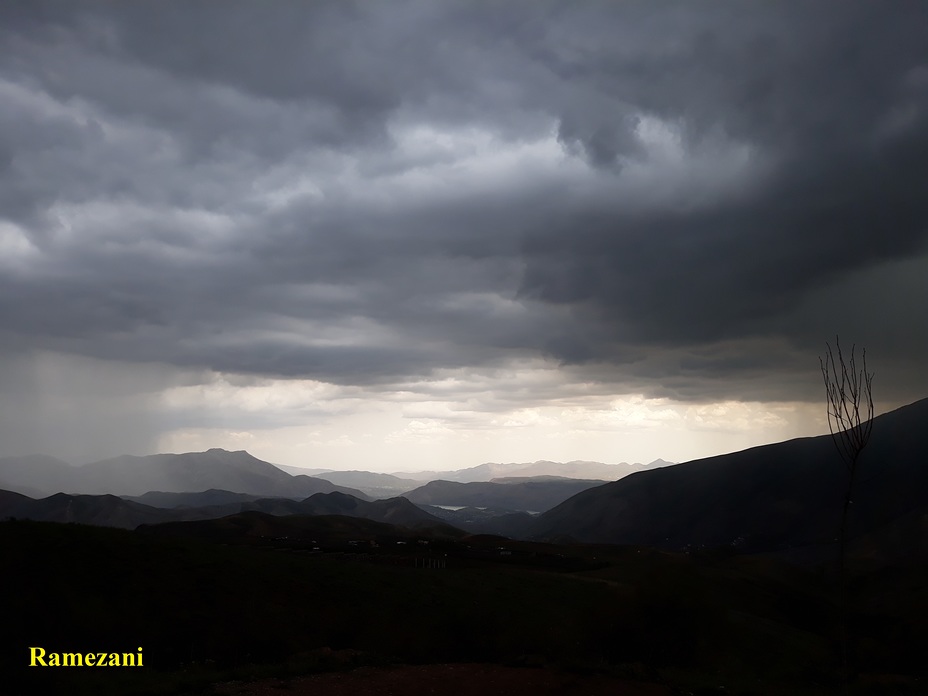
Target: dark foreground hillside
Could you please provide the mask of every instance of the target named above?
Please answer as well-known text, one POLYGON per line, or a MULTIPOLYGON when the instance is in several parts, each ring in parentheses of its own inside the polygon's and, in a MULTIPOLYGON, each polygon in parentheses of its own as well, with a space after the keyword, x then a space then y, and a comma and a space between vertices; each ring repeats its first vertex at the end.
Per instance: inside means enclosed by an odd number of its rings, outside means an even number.
MULTIPOLYGON (((821 561, 834 556, 826 546, 835 540, 847 485, 847 472, 830 435, 787 441, 629 475, 623 479, 581 492, 531 521, 521 533, 529 537, 615 544, 637 544, 677 551, 733 545, 743 552, 777 551, 815 556, 821 561)), ((927 551, 926 537, 911 533, 913 517, 928 514, 928 468, 925 454, 928 449, 928 398, 874 418, 871 438, 858 463, 859 472, 848 529, 849 538, 858 542, 865 536, 877 535, 896 547, 900 557, 927 551)))
MULTIPOLYGON (((407 685, 394 693, 428 693, 442 674, 455 673, 455 685, 486 679, 484 693, 517 693, 503 686, 516 670, 530 670, 523 683, 544 682, 562 690, 535 693, 685 694, 831 694, 837 689, 837 627, 832 580, 820 569, 802 569, 776 560, 726 554, 671 554, 630 547, 569 547, 513 542, 492 536, 455 538, 345 517, 281 518, 251 513, 231 518, 135 531, 22 521, 0 523, 4 586, 0 600, 3 622, 0 669, 6 694, 371 693, 394 678, 407 685), (144 668, 29 668, 29 647, 55 651, 133 651, 144 647, 144 668), (418 669, 423 690, 408 690, 418 669)), ((856 570, 854 634, 859 675, 853 694, 924 694, 928 615, 925 565, 889 566, 872 563, 856 570)))

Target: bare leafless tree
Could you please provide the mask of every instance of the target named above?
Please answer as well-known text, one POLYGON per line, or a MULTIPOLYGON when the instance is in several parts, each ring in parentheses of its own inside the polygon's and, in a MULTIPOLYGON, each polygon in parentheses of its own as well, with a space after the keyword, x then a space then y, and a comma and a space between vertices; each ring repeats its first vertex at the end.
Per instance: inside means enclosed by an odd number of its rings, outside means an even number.
POLYGON ((849 511, 853 502, 854 488, 857 477, 859 457, 869 441, 873 424, 872 373, 867 372, 866 351, 862 349, 862 364, 859 370, 856 361, 856 346, 852 346, 850 358, 846 361, 837 337, 835 351, 826 342, 827 354, 819 360, 826 389, 828 424, 834 442, 848 473, 844 502, 839 530, 838 577, 842 618, 842 652, 846 691, 851 672, 848 651, 848 596, 846 584, 846 552, 849 511))
POLYGON ((862 367, 858 370, 856 360, 856 346, 852 346, 850 361, 846 361, 836 336, 837 363, 831 346, 826 343, 827 352, 824 358, 820 357, 820 365, 826 389, 828 424, 833 439, 848 472, 848 484, 846 492, 840 530, 840 559, 843 567, 848 514, 853 498, 853 490, 857 475, 859 457, 869 440, 873 425, 872 373, 867 372, 866 359, 866 350, 862 350, 862 367))

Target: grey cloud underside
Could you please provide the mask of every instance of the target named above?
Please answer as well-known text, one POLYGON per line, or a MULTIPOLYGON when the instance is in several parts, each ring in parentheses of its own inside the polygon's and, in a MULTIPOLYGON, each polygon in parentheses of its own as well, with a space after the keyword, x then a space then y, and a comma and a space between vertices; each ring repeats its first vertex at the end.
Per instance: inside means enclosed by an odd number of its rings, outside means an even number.
POLYGON ((6 3, 0 12, 0 217, 28 237, 34 252, 0 268, 0 337, 15 350, 51 349, 99 357, 357 384, 386 384, 460 366, 493 367, 517 357, 548 356, 585 375, 625 388, 695 400, 712 397, 819 398, 800 385, 815 378, 815 356, 834 333, 867 339, 872 355, 910 371, 888 381, 896 398, 923 396, 926 323, 913 320, 928 301, 928 232, 928 6, 919 3, 815 2, 743 6, 731 3, 354 3, 340 2, 6 3), (416 128, 490 134, 501 149, 554 136, 568 158, 554 173, 525 168, 481 188, 480 177, 401 186, 396 176, 454 164, 466 151, 406 152, 403 131, 416 128), (686 160, 708 162, 672 188, 673 172, 641 132, 650 120, 664 125, 686 160), (273 207, 255 192, 303 180, 309 188, 273 207), (731 178, 709 187, 735 151, 746 153, 731 178), (637 171, 658 171, 651 184, 628 188, 637 171), (892 275, 893 264, 904 264, 906 282, 873 284, 892 275))

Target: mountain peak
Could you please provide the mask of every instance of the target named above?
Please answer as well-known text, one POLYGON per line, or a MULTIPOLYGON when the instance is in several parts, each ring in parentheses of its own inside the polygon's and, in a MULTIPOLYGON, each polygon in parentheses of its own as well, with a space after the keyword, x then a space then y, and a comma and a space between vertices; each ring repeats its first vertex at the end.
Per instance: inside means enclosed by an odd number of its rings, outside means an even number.
POLYGON ((646 467, 653 468, 675 465, 674 462, 672 462, 659 458, 650 462, 646 467))

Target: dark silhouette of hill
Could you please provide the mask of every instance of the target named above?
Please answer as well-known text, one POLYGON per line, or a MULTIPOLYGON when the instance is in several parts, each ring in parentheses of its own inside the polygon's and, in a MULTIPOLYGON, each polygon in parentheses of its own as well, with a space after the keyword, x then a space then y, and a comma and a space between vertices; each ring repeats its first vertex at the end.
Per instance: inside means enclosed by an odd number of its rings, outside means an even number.
MULTIPOLYGON (((619 481, 584 491, 537 518, 530 533, 543 538, 568 538, 587 542, 646 545, 666 549, 730 546, 746 551, 776 550, 803 546, 824 548, 835 539, 847 474, 829 435, 788 441, 630 475, 619 481)), ((915 511, 928 509, 928 468, 924 454, 928 449, 928 398, 875 418, 870 443, 861 456, 859 488, 854 500, 850 528, 851 537, 860 537, 890 525, 915 511)))
POLYGON ((235 514, 246 511, 255 511, 277 516, 316 514, 300 501, 287 498, 275 498, 262 498, 197 507, 183 508, 173 508, 174 519, 183 520, 204 520, 217 518, 235 514))
POLYGON ((480 482, 462 483, 440 480, 431 482, 403 495, 409 500, 419 505, 436 505, 486 507, 508 511, 527 511, 542 512, 555 506, 582 491, 602 484, 602 481, 561 478, 544 480, 522 479, 503 482, 480 482))
POLYGON ((34 499, 26 495, 17 492, 6 490, 0 490, 0 519, 5 519, 16 516, 15 511, 34 502, 34 499))
POLYGON ((48 495, 58 492, 138 496, 150 491, 173 492, 191 492, 217 489, 263 496, 279 496, 301 499, 318 492, 328 493, 338 491, 367 500, 366 495, 360 491, 335 485, 326 480, 303 475, 293 476, 245 451, 231 451, 215 448, 204 452, 142 456, 123 456, 74 467, 48 457, 29 457, 0 460, 0 481, 6 482, 7 489, 34 495, 48 495))
POLYGON ((7 491, 0 491, 0 520, 13 518, 64 523, 75 523, 129 529, 135 529, 139 524, 164 522, 176 518, 173 512, 130 501, 111 495, 75 495, 60 493, 41 499, 34 499, 7 491))
POLYGON ((336 491, 331 493, 317 493, 301 501, 279 498, 264 498, 252 501, 236 502, 213 506, 195 508, 175 509, 176 519, 195 520, 211 519, 246 512, 257 512, 278 516, 299 515, 303 516, 336 515, 355 517, 408 527, 447 524, 440 519, 426 512, 402 497, 370 501, 336 491))
POLYGON ((303 505, 310 507, 316 515, 333 514, 364 518, 401 526, 414 528, 429 525, 438 525, 447 526, 445 522, 423 510, 405 498, 401 497, 371 501, 363 501, 352 496, 336 492, 327 494, 316 494, 303 501, 303 505))
POLYGON ((351 539, 368 534, 376 534, 392 528, 388 525, 361 518, 337 516, 325 516, 293 515, 281 517, 258 511, 244 511, 235 514, 213 519, 192 521, 177 521, 143 527, 139 531, 145 534, 160 537, 172 537, 184 539, 198 539, 215 543, 228 543, 232 541, 246 541, 250 539, 269 539, 291 537, 297 539, 313 539, 331 534, 335 538, 351 539))
POLYGON ((407 527, 357 516, 332 514, 296 515, 278 516, 255 510, 251 510, 219 518, 195 521, 181 521, 141 526, 138 531, 145 534, 163 538, 196 539, 213 543, 257 543, 266 544, 268 540, 295 542, 322 539, 326 544, 343 543, 356 539, 394 538, 405 539, 424 532, 460 538, 464 533, 437 520, 425 526, 420 519, 418 531, 407 527))
POLYGON ((242 502, 249 502, 260 499, 260 495, 241 493, 217 489, 210 489, 202 492, 175 492, 151 491, 139 496, 120 496, 126 499, 154 507, 171 509, 176 508, 192 508, 219 505, 242 502))

